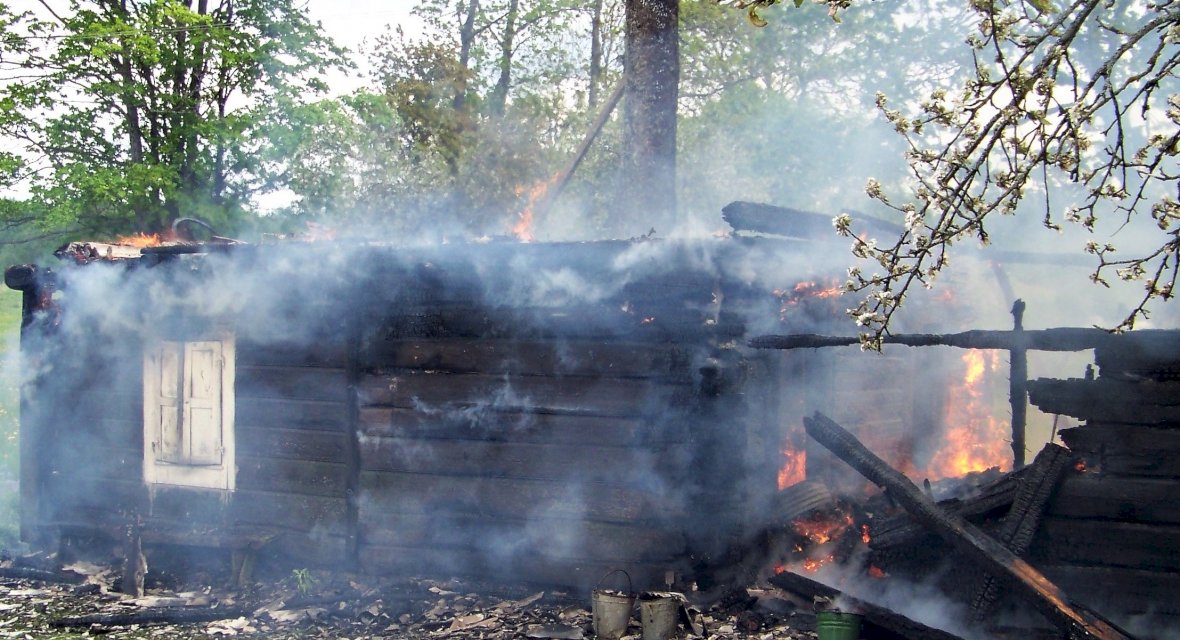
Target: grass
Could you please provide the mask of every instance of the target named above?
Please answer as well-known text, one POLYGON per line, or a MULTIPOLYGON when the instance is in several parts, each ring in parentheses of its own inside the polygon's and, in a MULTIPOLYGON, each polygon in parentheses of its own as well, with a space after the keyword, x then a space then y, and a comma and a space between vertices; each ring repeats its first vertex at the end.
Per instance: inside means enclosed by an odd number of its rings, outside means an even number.
POLYGON ((19 332, 21 317, 21 293, 4 287, 0 287, 0 548, 13 548, 19 545, 19 516, 17 482, 19 471, 19 332))

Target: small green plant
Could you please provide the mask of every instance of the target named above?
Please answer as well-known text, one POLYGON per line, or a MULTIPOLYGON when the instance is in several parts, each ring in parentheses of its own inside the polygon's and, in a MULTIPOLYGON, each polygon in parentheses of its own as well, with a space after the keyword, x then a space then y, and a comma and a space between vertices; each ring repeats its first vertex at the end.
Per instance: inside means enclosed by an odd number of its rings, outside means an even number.
POLYGON ((292 569, 292 576, 294 580, 296 588, 300 595, 306 596, 310 592, 316 581, 308 568, 292 569))

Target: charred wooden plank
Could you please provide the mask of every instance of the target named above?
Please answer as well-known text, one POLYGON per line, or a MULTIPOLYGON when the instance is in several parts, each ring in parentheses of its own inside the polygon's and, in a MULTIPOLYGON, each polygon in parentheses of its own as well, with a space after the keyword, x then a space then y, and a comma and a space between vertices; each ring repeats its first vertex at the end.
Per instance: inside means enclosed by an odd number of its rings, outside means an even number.
POLYGON ((1040 379, 1029 382, 1030 401, 1044 412, 1066 415, 1089 421, 1154 425, 1180 425, 1180 381, 1128 381, 1100 378, 1095 380, 1079 379, 1040 379))
POLYGON ((1177 497, 1177 486, 1175 480, 1156 478, 1119 477, 1100 473, 1084 472, 1070 474, 1062 482, 1049 509, 1050 514, 1058 517, 1180 525, 1180 501, 1177 497))
MULTIPOLYGON (((1018 556, 1023 556, 1028 549, 1052 496, 1066 469, 1073 462, 1069 450, 1049 442, 1035 459, 1014 497, 1013 504, 994 536, 997 540, 1018 556)), ((971 603, 974 619, 980 623, 991 614, 1000 592, 1000 584, 994 575, 986 575, 976 588, 971 603)))
POLYGON ((921 522, 929 527, 987 571, 998 576, 1027 598, 1049 619, 1075 638, 1117 639, 1130 637, 1084 608, 1073 606, 1066 595, 1028 563, 960 517, 939 508, 906 478, 868 450, 851 434, 821 414, 803 420, 808 433, 871 481, 885 487, 891 497, 921 522))
POLYGON ((1091 422, 1084 426, 1062 430, 1060 434, 1063 441, 1074 451, 1081 454, 1096 466, 1103 474, 1168 478, 1180 478, 1180 429, 1151 426, 1102 423, 1091 422))
POLYGON ((1159 380, 1180 380, 1180 330, 1141 330, 1124 333, 1120 342, 1102 345, 1095 351, 1095 362, 1099 368, 1101 377, 1108 378, 1128 377, 1132 379, 1153 378, 1159 380))
POLYGON ((362 538, 366 543, 380 546, 496 552, 496 547, 530 548, 532 553, 546 557, 616 562, 639 562, 666 561, 671 558, 683 557, 687 553, 686 540, 681 533, 667 529, 625 524, 595 522, 564 518, 491 517, 467 513, 391 514, 368 509, 361 521, 362 538))
POLYGON ((370 375, 360 381, 359 390, 362 406, 378 405, 432 411, 455 409, 486 408, 500 411, 511 410, 548 413, 557 412, 585 415, 621 416, 657 415, 666 412, 671 407, 689 405, 694 393, 692 387, 648 381, 520 376, 505 376, 416 372, 406 372, 392 375, 370 375))
POLYGON ((274 458, 320 462, 343 463, 345 459, 344 433, 280 428, 259 428, 240 425, 237 428, 237 454, 257 458, 274 458))
POLYGON ((641 299, 622 304, 578 305, 556 308, 503 308, 488 306, 443 307, 433 306, 418 309, 399 307, 389 315, 383 334, 386 339, 409 338, 439 338, 470 337, 532 339, 571 338, 582 339, 624 339, 635 342, 652 342, 695 343, 714 337, 736 337, 743 334, 744 326, 740 318, 723 314, 719 315, 711 309, 648 303, 641 299))
POLYGON ((236 395, 242 398, 275 399, 300 398, 300 400, 346 402, 347 398, 347 381, 344 369, 329 369, 323 368, 238 366, 236 373, 236 395))
POLYGON ((828 586, 792 572, 785 572, 770 577, 769 582, 774 586, 806 600, 811 600, 817 597, 838 601, 844 611, 859 613, 863 616, 863 635, 869 637, 885 636, 910 640, 958 640, 959 636, 923 624, 883 607, 850 596, 828 586))
POLYGON ((281 492, 332 497, 343 497, 345 493, 347 471, 344 464, 239 455, 237 459, 237 486, 244 489, 281 492))
POLYGON ((396 513, 429 513, 435 511, 470 512, 511 517, 532 514, 538 517, 583 517, 589 520, 626 523, 668 520, 681 515, 684 507, 640 487, 590 483, 575 485, 569 483, 500 478, 469 477, 366 471, 361 473, 361 494, 362 514, 367 509, 376 509, 396 513))
POLYGON ((235 423, 239 429, 260 428, 302 429, 342 433, 346 427, 348 415, 346 403, 341 401, 317 401, 298 398, 249 398, 238 395, 235 408, 235 423))
POLYGON ((289 343, 269 342, 264 343, 243 339, 238 341, 236 345, 237 364, 242 367, 277 366, 320 368, 341 368, 345 366, 346 357, 344 341, 338 333, 325 333, 307 339, 289 343))
POLYGON ((1173 551, 1180 547, 1180 525, 1145 524, 1112 521, 1082 520, 1051 517, 1046 518, 1029 555, 1053 563, 1070 563, 1082 565, 1180 571, 1180 556, 1173 551))
POLYGON ((455 410, 440 414, 430 414, 405 408, 381 407, 362 407, 359 418, 361 431, 364 435, 374 437, 497 441, 548 444, 582 445, 655 445, 667 443, 685 442, 688 438, 688 422, 683 420, 656 421, 643 417, 590 416, 504 411, 455 410))
POLYGON ((446 371, 456 373, 508 373, 524 375, 569 375, 684 379, 691 376, 692 353, 682 347, 670 345, 572 340, 538 341, 503 339, 454 338, 450 339, 423 339, 371 340, 361 357, 366 366, 446 371))
POLYGON ((224 521, 231 525, 254 525, 278 527, 290 531, 319 532, 342 535, 345 529, 346 505, 343 497, 329 497, 244 489, 238 489, 235 493, 226 513, 224 521))
POLYGON ((365 437, 360 443, 361 468, 364 470, 546 480, 565 480, 581 482, 625 482, 656 471, 665 470, 671 473, 659 473, 663 477, 676 477, 691 464, 694 451, 688 445, 662 446, 657 450, 634 447, 583 445, 576 446, 470 440, 458 441, 403 438, 365 437))
POLYGON ((1043 564, 1044 573, 1084 602, 1095 603, 1109 603, 1111 609, 1119 611, 1123 616, 1162 614, 1175 616, 1180 615, 1180 598, 1175 597, 1180 591, 1180 572, 1161 570, 1090 566, 1070 564, 1043 564))

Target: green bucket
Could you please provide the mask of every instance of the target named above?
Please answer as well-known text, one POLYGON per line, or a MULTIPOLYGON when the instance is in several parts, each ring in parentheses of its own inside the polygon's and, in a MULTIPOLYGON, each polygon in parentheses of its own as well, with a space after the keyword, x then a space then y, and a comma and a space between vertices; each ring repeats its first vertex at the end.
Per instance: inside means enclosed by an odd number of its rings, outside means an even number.
POLYGON ((859 640, 862 616, 856 614, 834 611, 822 611, 816 613, 818 640, 859 640))

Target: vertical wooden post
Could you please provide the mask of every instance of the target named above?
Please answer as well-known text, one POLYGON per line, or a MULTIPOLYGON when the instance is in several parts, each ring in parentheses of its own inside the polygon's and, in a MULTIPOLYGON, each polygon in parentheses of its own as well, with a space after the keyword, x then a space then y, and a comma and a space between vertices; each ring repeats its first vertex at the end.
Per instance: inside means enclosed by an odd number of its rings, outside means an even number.
POLYGON ((354 568, 358 565, 359 551, 359 506, 360 474, 359 413, 359 384, 361 376, 361 350, 362 346, 361 325, 367 314, 354 313, 345 319, 346 332, 347 420, 344 428, 346 476, 346 561, 354 568))
POLYGON ((1014 319, 1014 345, 1010 351, 1010 399, 1012 418, 1012 431, 1013 469, 1019 469, 1025 466, 1027 399, 1027 386, 1028 368, 1026 343, 1023 339, 1023 314, 1026 306, 1023 300, 1018 299, 1014 302, 1011 312, 1014 319))

